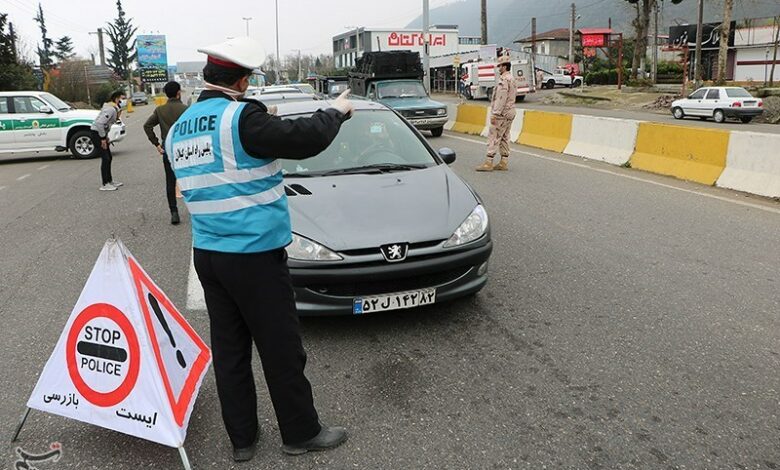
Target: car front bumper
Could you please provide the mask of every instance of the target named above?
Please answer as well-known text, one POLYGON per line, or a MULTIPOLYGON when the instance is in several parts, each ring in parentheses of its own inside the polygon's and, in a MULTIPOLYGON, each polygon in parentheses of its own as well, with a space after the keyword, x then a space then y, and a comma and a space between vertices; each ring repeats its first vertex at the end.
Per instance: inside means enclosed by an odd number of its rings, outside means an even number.
POLYGON ((295 267, 296 263, 291 262, 290 271, 294 287, 298 312, 302 316, 352 315, 354 299, 375 295, 391 294, 429 288, 436 288, 436 303, 445 302, 478 292, 487 282, 487 264, 492 251, 492 240, 479 246, 425 257, 418 260, 411 258, 403 262, 394 264, 344 265, 330 265, 326 267, 295 267))
POLYGON ((760 116, 764 112, 764 108, 754 107, 744 107, 740 108, 726 108, 723 110, 725 115, 728 117, 736 118, 749 117, 753 117, 760 116))
POLYGON ((442 127, 446 124, 448 120, 448 116, 446 114, 441 116, 421 118, 406 118, 414 127, 420 130, 429 130, 442 127))

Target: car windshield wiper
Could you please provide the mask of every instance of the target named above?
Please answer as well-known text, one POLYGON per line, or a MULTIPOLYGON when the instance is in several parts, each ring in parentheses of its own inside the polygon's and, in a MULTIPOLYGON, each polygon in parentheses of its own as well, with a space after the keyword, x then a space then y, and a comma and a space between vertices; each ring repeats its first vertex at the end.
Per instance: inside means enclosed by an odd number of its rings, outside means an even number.
POLYGON ((366 173, 381 173, 393 171, 406 171, 426 168, 429 166, 425 164, 406 164, 384 163, 376 164, 333 170, 321 173, 326 176, 330 175, 366 173))
POLYGON ((317 176, 317 174, 309 173, 301 173, 293 172, 291 173, 285 173, 284 172, 283 177, 287 177, 304 178, 317 176))

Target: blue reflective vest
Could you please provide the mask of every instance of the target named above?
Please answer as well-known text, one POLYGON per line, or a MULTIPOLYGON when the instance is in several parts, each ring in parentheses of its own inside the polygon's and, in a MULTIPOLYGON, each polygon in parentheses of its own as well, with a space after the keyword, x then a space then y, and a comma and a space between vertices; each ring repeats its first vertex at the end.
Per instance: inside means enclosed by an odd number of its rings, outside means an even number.
POLYGON ((238 133, 238 123, 241 112, 247 104, 220 98, 212 98, 194 104, 183 113, 167 136, 165 148, 190 214, 193 233, 193 247, 201 249, 232 253, 258 253, 283 247, 291 243, 291 227, 280 162, 272 158, 261 159, 250 156, 243 148, 238 133))

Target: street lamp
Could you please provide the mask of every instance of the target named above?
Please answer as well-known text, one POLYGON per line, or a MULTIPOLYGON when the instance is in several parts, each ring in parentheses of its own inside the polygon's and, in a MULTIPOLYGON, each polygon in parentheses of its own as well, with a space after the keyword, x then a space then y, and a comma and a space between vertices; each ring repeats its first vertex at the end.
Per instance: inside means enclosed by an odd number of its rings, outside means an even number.
POLYGON ((249 22, 254 18, 250 17, 242 17, 242 18, 246 23, 246 36, 249 37, 249 22))

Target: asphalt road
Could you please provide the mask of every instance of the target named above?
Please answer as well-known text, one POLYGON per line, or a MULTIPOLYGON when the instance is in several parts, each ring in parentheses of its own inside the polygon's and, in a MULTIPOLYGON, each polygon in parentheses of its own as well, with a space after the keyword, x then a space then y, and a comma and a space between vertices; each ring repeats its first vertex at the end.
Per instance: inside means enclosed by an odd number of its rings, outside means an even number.
MULTIPOLYGON (((703 127, 719 129, 779 134, 780 130, 780 125, 761 123, 755 123, 743 124, 735 120, 728 120, 720 125, 712 120, 702 120, 698 118, 687 118, 680 120, 675 120, 670 111, 665 113, 628 109, 604 109, 598 108, 544 104, 540 101, 547 95, 561 91, 568 91, 576 93, 578 89, 557 88, 553 90, 546 89, 527 95, 525 101, 519 103, 515 106, 520 109, 527 109, 595 116, 637 120, 696 127, 703 127)), ((453 95, 436 94, 433 98, 439 101, 452 104, 462 102, 459 98, 453 95)), ((488 100, 474 100, 467 103, 488 105, 488 100)))
MULTIPOLYGON (((476 298, 419 310, 360 317, 303 320, 304 341, 309 354, 308 372, 323 421, 348 426, 351 440, 335 451, 292 458, 284 456, 258 362, 259 409, 264 432, 259 453, 251 465, 235 465, 229 459, 229 444, 221 424, 212 371, 207 374, 192 416, 186 447, 194 468, 341 469, 688 468, 777 468, 780 464, 779 377, 780 357, 780 296, 778 288, 780 203, 516 146, 508 173, 474 173, 484 151, 482 140, 447 134, 432 144, 452 147, 459 155, 453 167, 481 194, 491 216, 495 247, 489 284, 476 298)), ((126 185, 116 192, 99 192, 99 161, 37 159, 0 165, 0 306, 1 330, 0 436, 9 437, 106 238, 116 233, 181 310, 186 306, 190 243, 189 224, 169 226, 161 162, 142 135, 139 123, 152 108, 142 107, 128 118, 128 138, 116 147, 114 176, 126 185)), ((17 444, 31 452, 44 452, 53 440, 61 443, 65 454, 59 463, 37 463, 38 469, 94 469, 181 468, 173 449, 51 415, 33 412, 17 444)), ((185 311, 194 328, 208 339, 206 312, 185 311)), ((3 468, 14 468, 14 445, 3 446, 3 468)))

